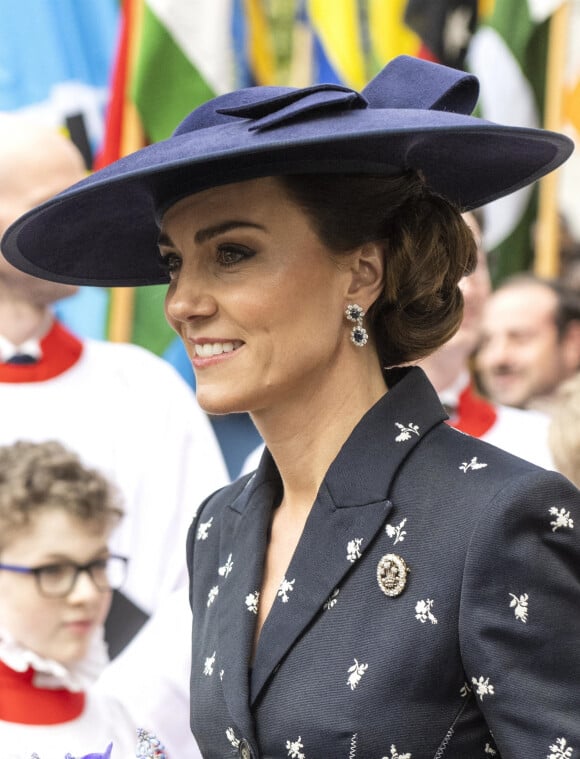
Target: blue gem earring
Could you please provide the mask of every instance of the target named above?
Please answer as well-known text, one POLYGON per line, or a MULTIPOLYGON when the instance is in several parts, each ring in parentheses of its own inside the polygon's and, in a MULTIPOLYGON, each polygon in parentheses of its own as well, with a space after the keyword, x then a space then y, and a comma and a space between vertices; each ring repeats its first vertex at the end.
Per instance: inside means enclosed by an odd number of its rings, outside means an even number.
POLYGON ((362 347, 366 345, 368 341, 368 334, 366 330, 362 325, 362 320, 366 313, 363 308, 356 304, 350 304, 346 306, 345 315, 348 320, 355 323, 355 326, 352 328, 350 336, 351 342, 358 347, 362 347))

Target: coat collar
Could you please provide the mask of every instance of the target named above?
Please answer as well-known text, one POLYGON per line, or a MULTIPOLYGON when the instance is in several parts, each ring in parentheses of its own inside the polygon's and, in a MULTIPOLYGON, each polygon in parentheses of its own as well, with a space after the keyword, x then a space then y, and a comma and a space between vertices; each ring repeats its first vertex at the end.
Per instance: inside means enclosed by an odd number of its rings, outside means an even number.
POLYGON ((332 464, 322 485, 285 578, 293 584, 286 603, 277 598, 263 626, 250 682, 248 677, 255 616, 240 604, 240 600, 259 590, 273 504, 279 502, 281 487, 279 476, 269 453, 265 451, 258 469, 224 515, 219 561, 244 562, 244 571, 234 572, 221 597, 220 647, 232 677, 229 687, 224 688, 230 710, 240 726, 247 730, 251 727, 247 704, 254 703, 278 664, 356 562, 352 560, 352 540, 362 556, 385 522, 392 507, 389 497, 392 482, 402 464, 430 429, 447 418, 432 386, 421 369, 414 368, 388 373, 389 390, 357 425, 332 464))

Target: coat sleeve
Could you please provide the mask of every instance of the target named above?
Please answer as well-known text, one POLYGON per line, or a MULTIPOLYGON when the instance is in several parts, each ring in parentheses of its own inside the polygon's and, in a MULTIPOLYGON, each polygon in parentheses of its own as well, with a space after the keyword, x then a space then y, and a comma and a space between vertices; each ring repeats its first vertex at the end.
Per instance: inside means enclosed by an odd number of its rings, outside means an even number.
POLYGON ((462 590, 460 616, 460 642, 468 685, 485 717, 502 759, 575 759, 580 756, 580 492, 565 479, 556 473, 535 470, 519 477, 496 493, 479 519, 469 547, 462 590))

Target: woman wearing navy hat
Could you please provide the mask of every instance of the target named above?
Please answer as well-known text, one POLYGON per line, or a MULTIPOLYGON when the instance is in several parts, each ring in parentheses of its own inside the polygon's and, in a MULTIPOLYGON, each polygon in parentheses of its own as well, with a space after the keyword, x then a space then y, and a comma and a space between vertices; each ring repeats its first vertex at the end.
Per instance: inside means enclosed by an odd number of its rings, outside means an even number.
POLYGON ((31 273, 60 281, 106 286, 168 282, 166 316, 183 340, 195 369, 198 401, 209 414, 249 411, 267 446, 258 470, 210 497, 198 510, 188 541, 193 617, 191 725, 204 758, 231 756, 306 759, 474 759, 478 757, 580 759, 580 496, 568 481, 450 428, 434 391, 421 369, 408 366, 446 342, 461 322, 462 300, 457 283, 475 264, 475 244, 460 214, 531 183, 564 162, 573 146, 560 134, 493 124, 470 116, 477 97, 477 80, 458 71, 404 57, 393 60, 361 93, 330 85, 308 88, 252 88, 218 98, 192 112, 169 139, 112 164, 21 219, 4 235, 3 250, 10 262, 31 273))

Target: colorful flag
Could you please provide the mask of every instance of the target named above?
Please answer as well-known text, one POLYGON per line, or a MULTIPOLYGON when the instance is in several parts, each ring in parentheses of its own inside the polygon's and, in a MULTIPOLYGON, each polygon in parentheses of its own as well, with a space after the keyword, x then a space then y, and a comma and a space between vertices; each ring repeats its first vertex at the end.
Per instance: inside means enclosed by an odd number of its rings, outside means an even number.
MULTIPOLYGON (((231 30, 232 0, 124 0, 116 61, 107 120, 107 132, 99 158, 99 167, 147 144, 167 138, 180 121, 196 106, 233 87, 232 44, 231 30)), ((134 342, 160 355, 173 356, 175 335, 166 323, 163 312, 165 286, 112 290, 108 334, 111 338, 134 342)))
POLYGON ((580 38, 580 1, 576 0, 570 4, 570 12, 568 36, 566 54, 566 66, 563 97, 563 121, 562 128, 576 143, 576 151, 560 171, 559 204, 576 241, 580 241, 580 214, 578 210, 578 197, 580 185, 580 151, 578 147, 580 143, 580 46, 577 42, 580 38))
POLYGON ((88 166, 91 159, 89 152, 98 145, 103 135, 103 119, 118 19, 117 0, 102 0, 98 3, 82 2, 75 0, 18 0, 0 0, 0 111, 22 111, 43 123, 57 127, 73 127, 88 166))
POLYGON ((368 22, 370 46, 374 60, 374 72, 378 71, 390 60, 399 55, 419 56, 422 43, 420 37, 405 23, 404 16, 408 0, 368 0, 368 22))
MULTIPOLYGON (((103 139, 105 111, 118 22, 118 0, 101 0, 97 3, 74 0, 0 0, 0 110, 20 112, 42 124, 66 131, 83 154, 88 169, 92 166, 94 153, 103 139)), ((80 334, 98 338, 105 337, 107 304, 107 293, 95 288, 82 288, 78 294, 56 305, 59 316, 80 334)))
POLYGON ((232 38, 235 64, 234 68, 235 76, 234 84, 236 88, 260 85, 271 85, 277 83, 277 70, 275 46, 269 17, 265 11, 264 4, 261 0, 233 0, 232 19, 232 38))
POLYGON ((354 0, 300 0, 296 6, 296 14, 293 57, 290 83, 295 86, 304 86, 318 82, 340 83, 361 90, 369 79, 362 32, 359 3, 354 0))
MULTIPOLYGON (((553 0, 511 0, 511 2, 496 2, 491 13, 478 29, 471 42, 467 58, 468 67, 480 80, 480 112, 483 117, 506 124, 535 127, 542 126, 545 85, 549 15, 558 3, 553 0)), ((537 211, 537 186, 530 186, 484 207, 486 248, 491 251, 492 274, 495 281, 499 281, 509 274, 530 268, 534 256, 533 225, 537 211)))
POLYGON ((404 17, 407 24, 418 36, 422 42, 422 47, 419 53, 420 57, 436 61, 455 68, 463 68, 466 53, 472 36, 476 28, 478 5, 477 0, 408 0, 404 17))
POLYGON ((231 25, 232 9, 231 0, 145 0, 140 41, 131 81, 131 95, 140 115, 146 135, 152 143, 169 136, 177 124, 196 106, 232 88, 232 56, 231 25))

